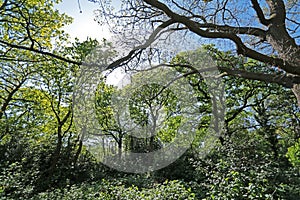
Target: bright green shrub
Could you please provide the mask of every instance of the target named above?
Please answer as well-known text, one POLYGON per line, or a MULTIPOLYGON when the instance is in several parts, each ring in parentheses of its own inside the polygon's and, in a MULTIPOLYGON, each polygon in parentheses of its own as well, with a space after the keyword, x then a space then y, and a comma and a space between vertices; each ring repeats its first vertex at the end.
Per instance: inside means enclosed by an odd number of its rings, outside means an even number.
POLYGON ((191 191, 190 189, 184 187, 180 181, 167 181, 161 184, 154 184, 152 188, 139 188, 133 185, 129 187, 125 187, 123 183, 119 181, 111 181, 103 180, 100 182, 89 184, 76 185, 65 188, 62 190, 57 189, 52 191, 40 193, 31 199, 46 199, 53 200, 51 199, 70 200, 79 199, 92 200, 96 199, 103 200, 112 200, 116 199, 129 200, 162 200, 166 199, 170 200, 185 199, 195 199, 195 195, 191 191))
POLYGON ((295 145, 288 148, 287 156, 289 160, 292 164, 295 167, 299 169, 300 172, 300 138, 296 144, 295 142, 295 145))

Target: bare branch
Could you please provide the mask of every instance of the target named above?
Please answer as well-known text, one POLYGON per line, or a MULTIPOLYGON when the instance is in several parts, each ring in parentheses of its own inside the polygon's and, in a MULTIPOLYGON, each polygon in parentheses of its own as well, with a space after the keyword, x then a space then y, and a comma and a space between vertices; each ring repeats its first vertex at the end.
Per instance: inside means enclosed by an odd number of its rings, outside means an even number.
POLYGON ((285 6, 283 0, 275 0, 277 1, 271 0, 266 0, 267 4, 268 3, 270 10, 270 22, 274 23, 275 20, 279 22, 280 24, 284 24, 286 17, 286 13, 285 6))
POLYGON ((283 86, 287 88, 292 88, 294 84, 296 84, 300 83, 300 76, 284 75, 273 74, 259 73, 251 72, 243 70, 227 68, 225 67, 220 67, 219 65, 218 69, 226 73, 225 75, 243 78, 252 80, 256 80, 263 81, 269 83, 275 83, 283 86))
POLYGON ((210 23, 206 23, 204 24, 203 24, 198 25, 202 28, 208 28, 208 30, 214 30, 231 33, 238 34, 244 34, 256 36, 265 39, 266 37, 266 31, 263 30, 258 28, 252 27, 234 27, 226 25, 218 25, 210 23))
POLYGON ((177 64, 161 64, 153 66, 149 68, 137 71, 147 71, 152 70, 156 68, 163 67, 170 67, 172 68, 181 66, 179 67, 187 68, 192 70, 179 77, 185 77, 189 75, 196 74, 200 74, 205 72, 209 72, 219 70, 221 76, 230 76, 248 79, 250 80, 254 80, 263 81, 267 83, 275 83, 283 86, 287 88, 292 88, 294 84, 296 84, 300 83, 300 76, 285 75, 279 74, 271 74, 263 73, 251 72, 244 70, 219 66, 215 67, 209 67, 201 69, 197 69, 191 65, 185 64, 175 63, 177 64))
POLYGON ((158 1, 144 0, 148 4, 153 6, 162 11, 169 17, 176 22, 184 24, 189 30, 198 35, 207 38, 213 38, 228 39, 232 41, 236 44, 237 49, 237 53, 254 59, 273 66, 279 67, 289 73, 300 75, 300 68, 297 68, 284 61, 283 59, 272 57, 261 53, 247 47, 243 42, 240 37, 233 33, 221 32, 212 32, 206 31, 201 29, 201 24, 190 19, 188 17, 177 14, 172 11, 164 4, 158 1))
POLYGON ((124 62, 132 59, 136 52, 144 49, 150 46, 155 40, 158 34, 165 28, 169 26, 175 22, 173 20, 169 20, 162 23, 162 24, 157 27, 146 41, 145 43, 141 45, 136 47, 127 54, 126 56, 119 59, 110 64, 107 68, 108 69, 114 69, 119 66, 123 64, 124 62))
POLYGON ((253 6, 254 10, 255 10, 260 22, 264 25, 267 26, 270 24, 270 20, 266 19, 260 6, 257 0, 251 0, 251 2, 253 6))

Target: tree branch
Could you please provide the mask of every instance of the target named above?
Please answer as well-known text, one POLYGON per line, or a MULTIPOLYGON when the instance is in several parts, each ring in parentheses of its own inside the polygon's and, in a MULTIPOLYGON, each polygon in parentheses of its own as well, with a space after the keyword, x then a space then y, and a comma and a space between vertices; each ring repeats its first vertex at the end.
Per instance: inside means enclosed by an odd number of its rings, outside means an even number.
POLYGON ((80 65, 82 64, 82 62, 74 61, 76 60, 71 60, 55 54, 50 52, 46 52, 41 50, 36 49, 24 46, 13 44, 7 42, 2 40, 0 40, 0 43, 12 48, 24 50, 26 50, 37 53, 43 55, 49 56, 57 59, 71 64, 80 65))
POLYGON ((176 63, 174 64, 161 64, 151 67, 150 69, 140 70, 138 71, 146 71, 165 66, 166 67, 170 67, 172 68, 177 67, 181 67, 190 69, 190 72, 188 72, 183 75, 184 77, 193 74, 198 74, 219 70, 221 76, 229 76, 238 77, 246 79, 262 81, 268 83, 275 83, 283 86, 287 88, 292 88, 294 84, 296 84, 300 83, 300 76, 272 74, 261 73, 251 72, 244 70, 242 70, 231 68, 219 66, 215 67, 210 67, 199 69, 196 68, 191 65, 185 64, 176 63))
POLYGON ((167 27, 174 23, 174 21, 170 19, 170 20, 164 22, 156 28, 146 41, 145 43, 141 45, 136 47, 132 50, 125 56, 115 61, 109 65, 106 69, 114 69, 119 66, 126 61, 131 60, 131 59, 135 54, 136 52, 144 49, 150 46, 155 40, 157 36, 161 31, 162 30, 167 27))
POLYGON ((259 28, 251 27, 236 27, 225 25, 218 25, 210 23, 206 23, 204 24, 200 24, 198 25, 202 28, 208 28, 208 29, 221 31, 225 33, 243 34, 251 35, 259 37, 263 39, 267 38, 266 37, 266 31, 263 30, 259 28))
POLYGON ((21 80, 19 84, 17 85, 16 86, 8 95, 7 98, 5 98, 0 110, 0 119, 2 119, 2 117, 6 110, 9 105, 9 104, 13 99, 14 94, 18 91, 25 82, 28 79, 24 78, 26 79, 21 80))
POLYGON ((9 0, 5 0, 1 6, 0 9, 0 11, 3 10, 6 5, 7 5, 8 1, 9 0))
POLYGON ((266 0, 267 4, 269 5, 270 11, 270 23, 271 23, 275 20, 279 22, 280 24, 284 24, 285 22, 286 16, 286 12, 284 2, 281 0, 266 0))
POLYGON ((263 81, 269 83, 275 83, 283 86, 287 88, 292 88, 294 84, 296 84, 300 83, 300 76, 286 75, 267 74, 263 73, 258 73, 246 71, 244 70, 232 69, 225 67, 223 67, 219 66, 218 69, 223 72, 225 72, 224 76, 228 75, 230 76, 239 77, 252 80, 256 80, 263 81))
POLYGON ((269 64, 269 65, 279 67, 289 73, 294 74, 300 75, 300 68, 296 68, 283 60, 283 59, 272 57, 265 55, 247 47, 243 42, 240 37, 233 33, 221 32, 209 32, 201 29, 201 24, 192 20, 187 17, 177 14, 172 11, 164 4, 158 1, 143 0, 148 4, 162 11, 175 22, 177 22, 185 25, 189 30, 198 35, 207 38, 213 38, 228 39, 235 43, 237 48, 237 53, 256 60, 269 64))
POLYGON ((255 10, 259 20, 263 25, 268 26, 270 24, 270 20, 266 19, 260 6, 257 0, 251 0, 251 2, 253 6, 254 10, 255 10))

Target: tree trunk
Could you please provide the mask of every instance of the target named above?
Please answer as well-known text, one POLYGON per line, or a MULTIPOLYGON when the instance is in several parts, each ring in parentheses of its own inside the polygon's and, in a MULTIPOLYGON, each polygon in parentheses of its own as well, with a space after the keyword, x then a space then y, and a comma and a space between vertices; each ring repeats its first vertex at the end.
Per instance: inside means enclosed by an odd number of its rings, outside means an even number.
POLYGON ((79 142, 78 148, 75 155, 73 165, 75 167, 79 158, 80 154, 82 150, 83 143, 81 139, 79 142))
MULTIPOLYGON (((283 0, 279 0, 275 1, 271 0, 267 0, 270 10, 270 17, 269 21, 267 34, 266 39, 278 53, 279 57, 284 61, 284 65, 289 65, 289 71, 286 72, 290 73, 296 76, 300 76, 300 74, 296 73, 300 67, 300 48, 293 37, 288 33, 286 25, 286 8, 283 0)), ((292 90, 295 95, 297 99, 298 104, 300 107, 300 84, 296 82, 293 86, 292 90)))
MULTIPOLYGON (((49 167, 47 171, 50 172, 51 172, 55 169, 56 165, 57 164, 60 157, 61 150, 62 146, 62 136, 59 132, 58 135, 56 147, 54 152, 51 158, 51 162, 49 167)), ((59 128, 59 131, 61 131, 61 128, 59 128)))
POLYGON ((118 143, 118 156, 119 160, 121 160, 122 154, 122 139, 120 139, 118 143))
POLYGON ((294 84, 292 90, 294 94, 296 97, 299 108, 300 106, 300 84, 294 84))

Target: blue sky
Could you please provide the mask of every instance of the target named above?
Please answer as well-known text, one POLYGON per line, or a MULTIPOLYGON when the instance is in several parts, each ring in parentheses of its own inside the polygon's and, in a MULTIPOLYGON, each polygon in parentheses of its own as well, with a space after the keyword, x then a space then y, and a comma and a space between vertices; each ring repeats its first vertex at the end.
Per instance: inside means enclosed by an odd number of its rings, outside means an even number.
MULTIPOLYGON (((80 5, 82 12, 80 14, 80 9, 78 4, 78 0, 63 0, 62 3, 55 6, 61 13, 65 13, 73 18, 73 23, 65 28, 65 31, 69 33, 73 40, 76 37, 83 41, 88 37, 90 37, 99 41, 100 41, 104 38, 108 39, 110 38, 110 34, 107 27, 101 26, 94 21, 94 10, 99 8, 99 4, 89 2, 88 0, 80 0, 80 5)), ((116 71, 109 76, 108 75, 107 84, 117 85, 120 80, 124 75, 120 70, 114 70, 116 71)), ((114 4, 116 5, 121 1, 113 0, 114 4)))
POLYGON ((93 11, 98 8, 98 4, 89 2, 88 0, 80 0, 80 4, 82 12, 81 14, 77 0, 64 0, 59 4, 55 6, 60 12, 65 13, 75 19, 74 20, 73 23, 65 28, 66 31, 70 34, 72 38, 78 37, 81 40, 85 40, 88 36, 94 39, 95 38, 99 40, 99 42, 103 38, 107 38, 107 40, 110 36, 109 32, 107 27, 102 27, 95 22, 94 19, 94 13, 93 11))

